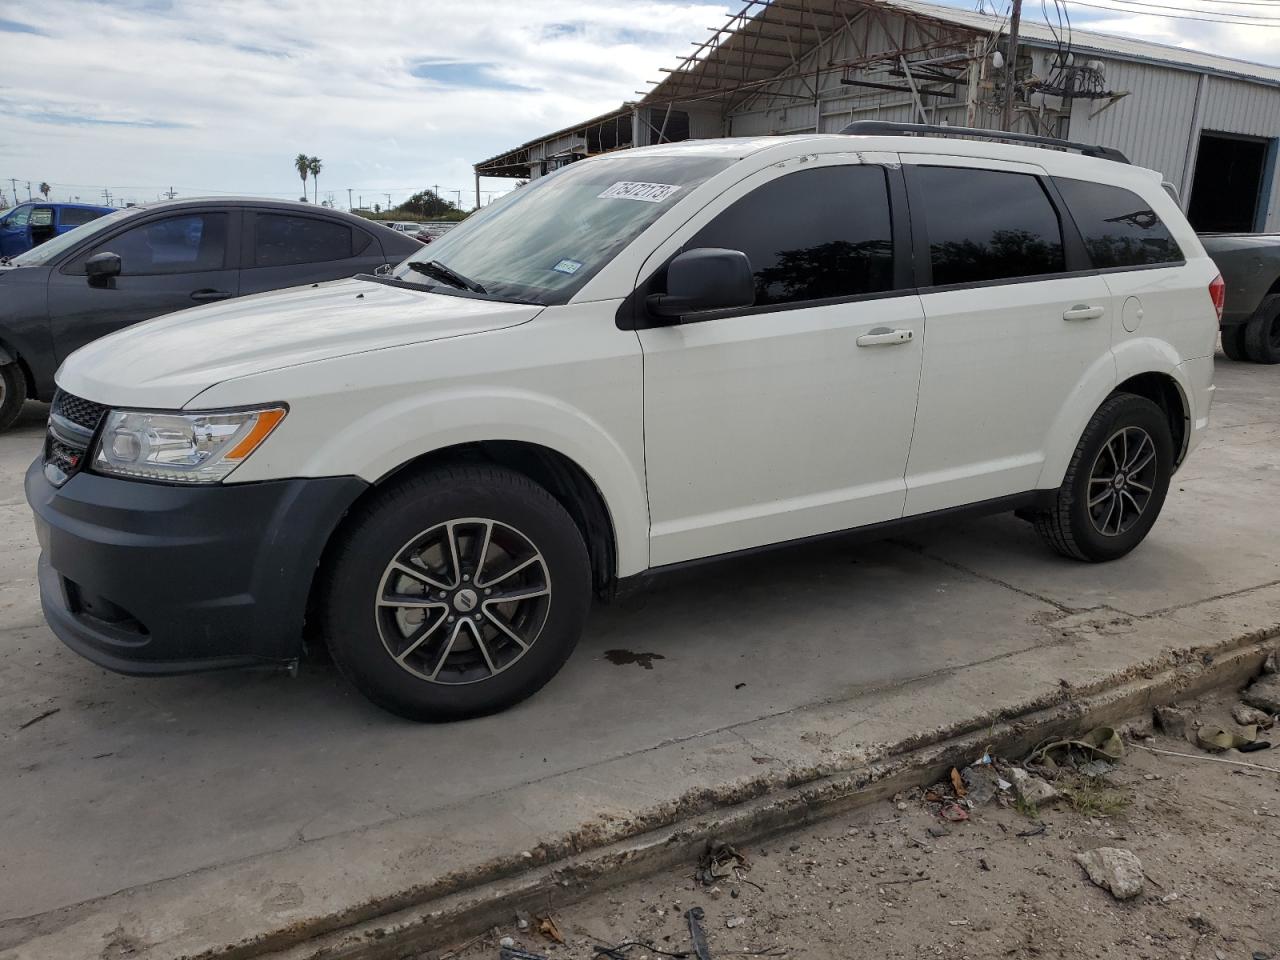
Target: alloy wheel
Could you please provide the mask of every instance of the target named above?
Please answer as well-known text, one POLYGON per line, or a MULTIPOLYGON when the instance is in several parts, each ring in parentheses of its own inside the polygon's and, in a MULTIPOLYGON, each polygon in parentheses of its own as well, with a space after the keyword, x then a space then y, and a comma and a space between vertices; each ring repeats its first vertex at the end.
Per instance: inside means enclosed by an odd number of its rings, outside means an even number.
POLYGON ((515 527, 487 518, 461 518, 436 525, 410 539, 388 563, 379 582, 375 606, 377 626, 386 651, 399 666, 420 679, 439 684, 465 684, 487 680, 512 667, 533 646, 546 623, 551 603, 551 580, 546 560, 531 540, 515 527))
POLYGON ((1114 537, 1128 532, 1142 518, 1153 495, 1158 467, 1155 443, 1146 430, 1135 426, 1126 426, 1113 433, 1096 456, 1088 481, 1088 512, 1095 530, 1105 536, 1114 537))

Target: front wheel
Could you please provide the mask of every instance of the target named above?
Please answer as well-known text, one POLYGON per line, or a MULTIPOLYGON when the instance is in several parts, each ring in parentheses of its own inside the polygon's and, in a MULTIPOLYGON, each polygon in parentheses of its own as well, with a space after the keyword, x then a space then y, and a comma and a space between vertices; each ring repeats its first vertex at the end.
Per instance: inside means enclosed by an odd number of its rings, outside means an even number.
POLYGON ((577 643, 590 604, 591 576, 586 548, 577 526, 551 494, 522 475, 497 466, 455 466, 411 477, 381 492, 352 517, 335 549, 324 588, 324 628, 330 650, 340 669, 366 697, 393 713, 415 720, 453 720, 503 710, 535 693, 559 670, 577 643))
POLYGON ((1167 493, 1173 467, 1173 441, 1165 413, 1149 399, 1130 394, 1116 394, 1103 403, 1085 429, 1051 508, 1036 516, 1036 530, 1049 545, 1062 555, 1090 562, 1109 561, 1126 555, 1144 539, 1158 517, 1167 493))

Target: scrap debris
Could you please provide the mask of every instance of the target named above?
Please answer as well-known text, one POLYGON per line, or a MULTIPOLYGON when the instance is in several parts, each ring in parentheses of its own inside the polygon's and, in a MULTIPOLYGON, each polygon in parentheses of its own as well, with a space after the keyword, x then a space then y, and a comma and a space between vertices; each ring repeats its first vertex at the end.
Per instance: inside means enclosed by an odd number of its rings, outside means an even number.
POLYGON ((699 960, 711 960, 710 949, 702 922, 705 917, 705 911, 700 907, 695 906, 688 910, 685 915, 689 926, 691 940, 695 957, 699 960))
POLYGON ((695 875, 695 879, 704 886, 710 887, 721 881, 745 882, 742 874, 752 869, 749 859, 730 844, 714 839, 708 839, 704 850, 700 857, 695 875))
POLYGON ((561 945, 565 945, 566 941, 552 917, 547 916, 538 918, 538 930, 540 934, 549 940, 561 945))

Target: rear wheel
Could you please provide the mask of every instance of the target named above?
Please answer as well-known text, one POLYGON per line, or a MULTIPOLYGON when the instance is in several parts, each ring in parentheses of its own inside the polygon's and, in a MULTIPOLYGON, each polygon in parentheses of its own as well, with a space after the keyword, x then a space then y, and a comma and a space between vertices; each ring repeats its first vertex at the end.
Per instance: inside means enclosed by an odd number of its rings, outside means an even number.
POLYGON ((1117 394, 1107 400, 1089 422, 1074 454, 1052 508, 1036 517, 1036 529, 1047 543, 1062 555, 1094 563, 1116 559, 1133 550, 1147 535, 1160 512, 1168 490, 1173 462, 1173 446, 1170 428, 1163 411, 1150 400, 1131 394, 1117 394))
POLYGON ((0 431, 6 430, 17 419, 26 398, 27 388, 26 378, 21 367, 16 363, 8 363, 0 367, 0 431))
POLYGON ((447 720, 482 715, 506 708, 535 693, 559 670, 577 643, 589 607, 591 577, 586 548, 576 525, 555 498, 523 475, 495 466, 459 466, 412 477, 386 490, 354 516, 335 552, 324 596, 326 637, 336 664, 368 698, 393 713, 417 720, 447 720))
POLYGON ((1280 294, 1273 294, 1263 299, 1253 316, 1244 327, 1244 343, 1249 359, 1257 363, 1270 364, 1280 363, 1280 294))
POLYGON ((1245 324, 1236 324, 1231 326, 1223 328, 1221 332, 1221 337, 1223 352, 1230 360, 1240 362, 1249 360, 1248 354, 1245 343, 1245 324))

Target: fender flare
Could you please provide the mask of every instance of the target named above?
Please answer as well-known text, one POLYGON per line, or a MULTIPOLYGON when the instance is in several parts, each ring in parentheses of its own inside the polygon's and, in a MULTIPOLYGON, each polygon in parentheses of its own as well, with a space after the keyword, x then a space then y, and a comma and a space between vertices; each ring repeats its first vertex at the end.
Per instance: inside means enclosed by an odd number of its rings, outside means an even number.
MULTIPOLYGON (((447 448, 486 442, 511 441, 544 447, 575 463, 597 488, 613 527, 616 550, 617 576, 624 577, 647 570, 649 560, 649 520, 643 461, 635 463, 614 434, 582 411, 552 397, 526 390, 500 390, 487 386, 482 389, 445 388, 408 397, 399 402, 374 409, 325 440, 300 467, 299 474, 312 477, 351 472, 375 485, 414 460, 447 448)), ((638 434, 633 443, 643 444, 638 434)))
POLYGON ((1037 484, 1038 489, 1055 489, 1060 486, 1080 438, 1093 415, 1119 385, 1137 375, 1153 373, 1169 377, 1178 387, 1186 417, 1194 417, 1190 399, 1192 395, 1184 370, 1180 366, 1182 359, 1167 341, 1146 337, 1136 337, 1119 344, 1086 370, 1050 429, 1045 449, 1047 453, 1037 484))

